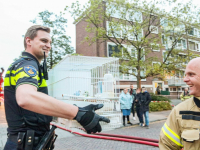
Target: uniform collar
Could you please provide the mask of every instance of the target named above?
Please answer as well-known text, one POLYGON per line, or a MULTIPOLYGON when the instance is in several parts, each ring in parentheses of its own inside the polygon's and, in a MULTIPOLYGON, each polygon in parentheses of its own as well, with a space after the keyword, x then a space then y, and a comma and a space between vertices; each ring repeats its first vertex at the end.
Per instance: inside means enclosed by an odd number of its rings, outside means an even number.
POLYGON ((196 105, 200 108, 200 100, 199 99, 200 97, 194 97, 194 101, 196 105))
POLYGON ((33 59, 39 64, 38 60, 30 53, 26 52, 22 52, 22 57, 26 57, 24 58, 29 57, 33 59))
POLYGON ((196 98, 200 100, 200 97, 196 97, 196 98))

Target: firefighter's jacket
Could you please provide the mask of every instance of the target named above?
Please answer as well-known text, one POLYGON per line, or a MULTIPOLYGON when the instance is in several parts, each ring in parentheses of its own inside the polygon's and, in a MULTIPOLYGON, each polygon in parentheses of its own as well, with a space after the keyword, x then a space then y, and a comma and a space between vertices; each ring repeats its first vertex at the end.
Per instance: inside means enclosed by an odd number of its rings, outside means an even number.
POLYGON ((194 97, 188 93, 190 92, 184 93, 184 91, 183 91, 180 96, 181 100, 184 101, 187 99, 192 98, 190 97, 194 97))
POLYGON ((160 135, 159 146, 160 150, 179 150, 184 147, 184 150, 200 150, 200 141, 199 137, 200 129, 200 98, 193 97, 181 103, 174 108, 170 114, 167 120, 163 126, 161 130, 160 135))

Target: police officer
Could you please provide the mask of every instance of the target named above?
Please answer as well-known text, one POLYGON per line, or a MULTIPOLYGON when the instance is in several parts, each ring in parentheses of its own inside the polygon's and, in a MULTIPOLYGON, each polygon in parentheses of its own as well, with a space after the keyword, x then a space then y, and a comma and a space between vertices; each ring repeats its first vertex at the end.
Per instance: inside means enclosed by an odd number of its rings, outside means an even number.
POLYGON ((188 63, 188 64, 185 71, 185 76, 184 81, 190 88, 190 92, 189 94, 194 96, 176 106, 172 111, 169 116, 166 122, 162 128, 160 135, 159 148, 162 150, 179 150, 182 148, 185 150, 196 150, 200 149, 200 141, 199 137, 200 123, 200 64, 200 57, 193 59, 188 63))
POLYGON ((182 101, 186 101, 184 100, 191 98, 193 96, 189 94, 188 88, 184 88, 184 90, 181 94, 180 97, 182 101))
POLYGON ((42 68, 40 64, 44 57, 48 57, 48 54, 51 48, 50 28, 38 25, 34 25, 29 28, 26 33, 24 39, 25 52, 22 53, 22 57, 18 60, 11 64, 6 73, 4 82, 5 104, 6 119, 8 124, 8 138, 4 150, 29 149, 34 149, 37 145, 42 137, 46 132, 50 130, 50 123, 52 120, 51 116, 60 117, 68 119, 76 119, 85 129, 89 133, 101 132, 101 127, 98 121, 110 122, 107 118, 97 115, 94 111, 103 107, 103 105, 90 105, 82 108, 72 105, 63 102, 52 97, 48 96, 47 83, 46 85, 47 74, 45 60, 42 68), (33 142, 31 147, 28 145, 27 147, 27 142, 33 142))

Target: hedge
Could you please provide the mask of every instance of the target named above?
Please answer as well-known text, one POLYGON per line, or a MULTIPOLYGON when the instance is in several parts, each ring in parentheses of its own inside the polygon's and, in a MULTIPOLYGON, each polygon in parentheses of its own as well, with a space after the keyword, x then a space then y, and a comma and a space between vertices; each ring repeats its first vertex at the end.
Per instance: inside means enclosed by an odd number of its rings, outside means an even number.
POLYGON ((150 111, 157 111, 170 110, 172 109, 171 104, 166 102, 151 102, 149 106, 150 111))
POLYGON ((159 96, 154 94, 155 93, 150 93, 152 101, 166 101, 171 102, 171 100, 170 99, 163 96, 159 96))

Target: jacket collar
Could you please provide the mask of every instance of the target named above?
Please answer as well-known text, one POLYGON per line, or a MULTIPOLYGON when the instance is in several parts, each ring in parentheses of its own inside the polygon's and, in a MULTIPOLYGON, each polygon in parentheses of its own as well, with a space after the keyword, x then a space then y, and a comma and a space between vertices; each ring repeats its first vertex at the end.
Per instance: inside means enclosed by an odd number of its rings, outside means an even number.
POLYGON ((200 109, 200 100, 198 98, 194 97, 194 101, 198 108, 199 107, 200 109))
POLYGON ((34 59, 38 64, 39 66, 39 63, 37 59, 30 53, 26 52, 22 52, 22 57, 26 58, 27 57, 34 59))

